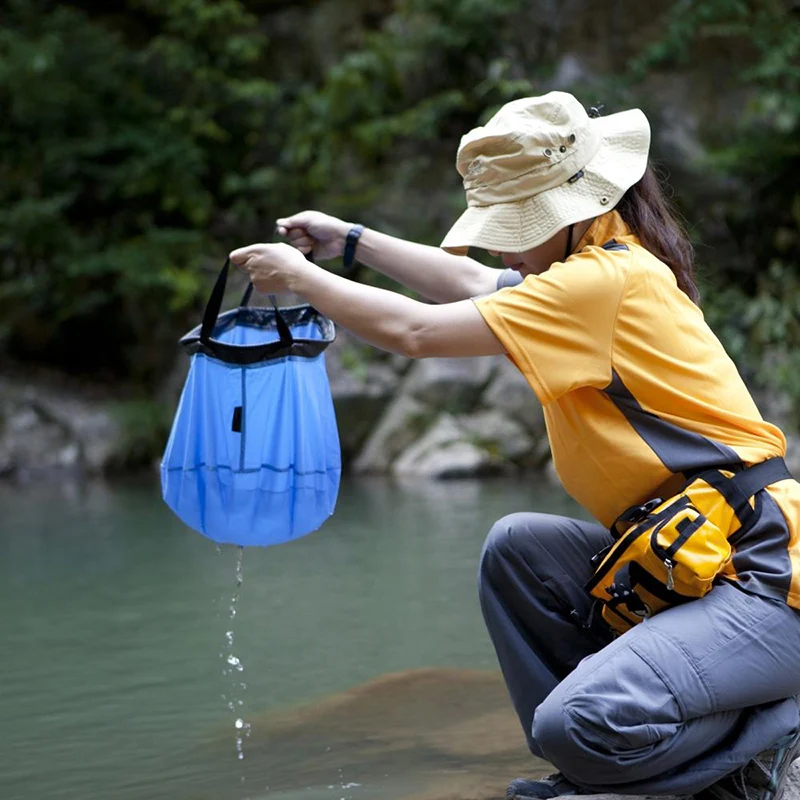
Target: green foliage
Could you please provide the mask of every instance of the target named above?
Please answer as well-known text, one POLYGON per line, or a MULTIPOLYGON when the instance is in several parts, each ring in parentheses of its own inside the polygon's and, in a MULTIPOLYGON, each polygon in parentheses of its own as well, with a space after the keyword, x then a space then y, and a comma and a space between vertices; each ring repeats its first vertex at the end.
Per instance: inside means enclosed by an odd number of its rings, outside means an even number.
POLYGON ((144 398, 118 402, 111 410, 119 423, 121 435, 118 447, 111 460, 113 468, 121 470, 149 466, 162 454, 170 431, 173 409, 164 404, 144 398))
MULTIPOLYGON (((238 0, 130 1, 127 17, 92 17, 76 8, 40 0, 11 0, 0 36, 0 105, 4 110, 0 136, 0 321, 0 347, 25 358, 56 360, 74 367, 111 367, 146 381, 172 350, 180 313, 195 301, 203 278, 197 269, 210 257, 219 262, 222 251, 211 232, 220 223, 222 190, 248 171, 253 160, 252 133, 263 128, 276 95, 273 85, 252 77, 252 68, 263 52, 264 41, 238 0)), ((228 192, 229 208, 243 211, 228 192)))
MULTIPOLYGON (((271 219, 309 206, 432 242, 463 204, 463 189, 452 165, 459 137, 509 99, 537 92, 559 54, 556 32, 565 12, 553 4, 555 20, 522 0, 396 0, 378 5, 346 0, 299 6, 239 0, 127 0, 111 5, 81 0, 7 0, 0 37, 0 354, 128 379, 150 389, 176 354, 175 339, 192 322, 222 256, 231 246, 271 237, 271 219), (263 31, 282 30, 268 41, 263 31)), ((712 286, 705 309, 747 374, 760 383, 788 388, 800 399, 795 355, 800 349, 796 320, 800 243, 800 29, 783 0, 678 0, 658 22, 659 38, 646 44, 623 75, 593 76, 593 91, 635 102, 643 77, 701 60, 708 48, 727 48, 744 100, 736 125, 701 130, 709 154, 702 178, 726 177, 727 194, 715 198, 715 219, 723 218, 740 255, 729 262, 708 258, 712 286)), ((707 240, 704 209, 688 207, 699 240, 707 240)))
POLYGON ((653 69, 689 61, 701 43, 724 39, 742 58, 735 67, 747 98, 736 126, 709 134, 709 156, 703 168, 736 183, 737 189, 720 200, 729 229, 743 257, 730 262, 710 265, 711 282, 707 314, 750 381, 761 388, 785 390, 794 398, 796 423, 800 426, 800 185, 796 176, 800 175, 800 25, 782 0, 762 0, 754 4, 738 0, 685 1, 676 4, 667 16, 664 37, 647 47, 631 67, 640 78, 653 69))
MULTIPOLYGON (((452 160, 456 139, 489 106, 531 89, 514 66, 514 22, 525 7, 523 0, 402 0, 376 27, 348 30, 324 73, 300 52, 288 66, 272 55, 259 20, 238 0, 127 0, 109 12, 94 3, 10 0, 0 35, 0 153, 0 351, 22 360, 47 361, 74 371, 98 370, 152 387, 175 354, 175 342, 209 284, 209 274, 230 246, 264 235, 270 220, 315 199, 333 213, 368 209, 392 170, 403 173, 409 185, 424 178, 431 165, 452 160), (263 78, 275 73, 281 84, 263 78)), ((454 170, 452 189, 462 195, 454 170)))
POLYGON ((706 318, 724 342, 729 353, 740 367, 749 384, 769 390, 785 392, 794 401, 794 427, 800 429, 800 316, 800 274, 796 264, 790 265, 775 259, 770 267, 758 276, 758 287, 754 295, 747 295, 735 284, 713 286, 714 301, 706 308, 706 318))
MULTIPOLYGON (((432 164, 453 162, 457 139, 491 107, 532 92, 532 74, 523 75, 514 65, 514 27, 528 4, 519 0, 399 0, 377 30, 365 31, 325 74, 323 79, 302 86, 292 107, 284 156, 286 167, 305 176, 310 190, 318 194, 328 190, 329 206, 345 214, 355 206, 365 209, 386 190, 386 178, 403 168, 408 185, 423 182, 432 164)), ((461 197, 460 184, 453 170, 453 185, 461 197)))

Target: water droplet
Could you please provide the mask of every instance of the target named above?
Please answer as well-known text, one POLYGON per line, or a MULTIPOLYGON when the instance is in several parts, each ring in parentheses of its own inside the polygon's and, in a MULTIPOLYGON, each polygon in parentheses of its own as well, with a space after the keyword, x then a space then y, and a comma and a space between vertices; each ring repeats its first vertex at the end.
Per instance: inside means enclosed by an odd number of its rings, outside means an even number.
POLYGON ((237 588, 241 587, 243 580, 243 547, 239 546, 238 553, 236 570, 237 588))
MULTIPOLYGON (((225 645, 224 652, 220 654, 227 666, 223 669, 223 673, 231 682, 227 691, 222 696, 230 712, 237 715, 245 704, 239 694, 248 688, 246 683, 233 677, 237 674, 244 672, 244 666, 241 660, 233 652, 235 633, 231 624, 231 629, 225 631, 225 645)), ((237 608, 241 587, 243 583, 243 548, 239 547, 237 552, 236 569, 236 589, 230 598, 228 608, 228 618, 234 620, 237 615, 237 608)), ((234 719, 235 739, 235 747, 238 761, 244 759, 243 740, 249 736, 251 725, 238 716, 234 719)))

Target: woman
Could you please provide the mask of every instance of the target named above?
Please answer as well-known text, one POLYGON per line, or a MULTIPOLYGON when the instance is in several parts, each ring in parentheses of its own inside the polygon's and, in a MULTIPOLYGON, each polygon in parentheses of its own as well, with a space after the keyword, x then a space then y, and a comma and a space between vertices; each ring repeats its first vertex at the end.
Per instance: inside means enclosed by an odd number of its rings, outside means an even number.
POLYGON ((638 109, 593 119, 571 95, 557 92, 507 103, 488 123, 463 137, 457 161, 469 204, 438 250, 402 241, 310 211, 277 222, 293 244, 256 244, 230 254, 263 292, 296 291, 333 320, 379 348, 415 357, 507 354, 522 372, 543 405, 556 469, 565 487, 602 525, 536 513, 512 514, 496 523, 487 539, 480 565, 480 599, 487 625, 531 751, 555 764, 560 773, 544 780, 513 780, 507 797, 519 799, 606 792, 629 794, 700 794, 707 797, 779 800, 790 764, 800 749, 800 485, 787 475, 756 493, 754 521, 731 537, 735 554, 712 590, 700 599, 664 610, 616 638, 584 587, 596 568, 589 560, 613 541, 608 528, 626 507, 678 492, 686 477, 713 466, 738 469, 786 454, 783 434, 761 418, 733 364, 702 318, 692 275, 691 247, 673 219, 647 163, 650 135, 647 120, 638 109), (318 260, 354 252, 360 260, 441 304, 430 305, 331 275, 301 256, 313 249, 318 260), (507 270, 498 272, 466 257, 468 245, 499 254, 507 270))

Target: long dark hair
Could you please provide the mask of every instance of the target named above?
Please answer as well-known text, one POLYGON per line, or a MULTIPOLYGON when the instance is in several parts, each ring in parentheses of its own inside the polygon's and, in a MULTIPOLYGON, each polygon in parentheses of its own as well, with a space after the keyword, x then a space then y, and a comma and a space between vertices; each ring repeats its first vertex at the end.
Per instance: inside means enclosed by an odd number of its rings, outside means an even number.
POLYGON ((648 164, 643 177, 626 192, 615 208, 644 247, 670 268, 675 275, 678 286, 695 304, 700 305, 700 296, 694 280, 694 248, 679 217, 673 209, 665 191, 665 183, 654 167, 648 164))

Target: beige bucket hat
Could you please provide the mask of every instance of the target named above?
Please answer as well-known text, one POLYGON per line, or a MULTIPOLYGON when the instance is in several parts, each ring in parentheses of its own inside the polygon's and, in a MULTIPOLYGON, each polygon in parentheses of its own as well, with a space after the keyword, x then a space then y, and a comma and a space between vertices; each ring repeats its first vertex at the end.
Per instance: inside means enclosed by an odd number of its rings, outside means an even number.
POLYGON ((614 208, 625 192, 645 174, 650 141, 650 126, 642 110, 635 109, 591 119, 581 104, 571 94, 554 91, 542 96, 515 100, 504 105, 484 126, 473 129, 462 138, 457 155, 457 169, 463 178, 468 208, 449 231, 440 247, 463 256, 470 246, 517 254, 543 243, 568 225, 598 216, 614 208))

